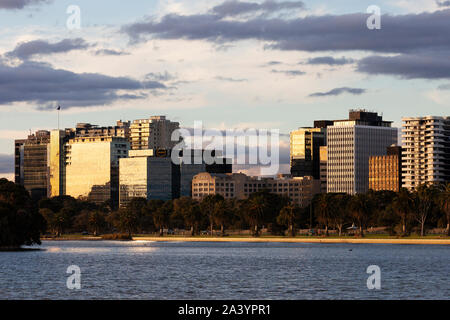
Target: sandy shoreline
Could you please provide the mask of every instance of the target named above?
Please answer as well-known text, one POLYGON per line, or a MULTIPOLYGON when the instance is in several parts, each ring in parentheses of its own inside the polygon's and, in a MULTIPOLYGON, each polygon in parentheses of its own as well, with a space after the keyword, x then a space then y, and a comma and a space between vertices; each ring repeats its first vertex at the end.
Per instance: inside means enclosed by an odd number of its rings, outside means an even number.
POLYGON ((217 237, 205 238, 173 237, 133 237, 133 240, 138 241, 175 242, 237 242, 260 243, 321 243, 336 244, 340 243, 363 244, 422 244, 445 245, 450 245, 450 239, 357 239, 359 238, 351 239, 313 238, 310 239, 306 238, 240 238, 236 237, 230 238, 223 238, 217 237))

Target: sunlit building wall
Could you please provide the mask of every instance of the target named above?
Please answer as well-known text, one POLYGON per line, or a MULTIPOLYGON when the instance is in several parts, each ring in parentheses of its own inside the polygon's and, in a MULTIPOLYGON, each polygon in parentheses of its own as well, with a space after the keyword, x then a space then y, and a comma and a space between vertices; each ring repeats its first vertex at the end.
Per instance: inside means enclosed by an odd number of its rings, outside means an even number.
POLYGON ((50 136, 50 140, 48 160, 49 172, 48 197, 55 197, 60 196, 65 194, 65 150, 64 152, 66 135, 65 131, 59 130, 52 130, 50 136))
POLYGON ((369 159, 369 189, 376 191, 390 191, 399 192, 402 185, 402 164, 401 147, 392 146, 388 148, 386 156, 371 156, 369 159))
POLYGON ((131 147, 133 150, 154 149, 161 149, 168 150, 173 148, 177 142, 171 142, 172 134, 178 128, 180 123, 167 120, 165 116, 155 116, 147 119, 134 120, 131 126, 131 147))
POLYGON ((89 200, 96 203, 100 203, 111 200, 113 204, 118 204, 119 196, 119 159, 128 157, 129 143, 125 138, 115 137, 94 137, 84 138, 83 137, 70 139, 66 145, 65 158, 66 173, 65 176, 65 194, 77 198, 89 200))

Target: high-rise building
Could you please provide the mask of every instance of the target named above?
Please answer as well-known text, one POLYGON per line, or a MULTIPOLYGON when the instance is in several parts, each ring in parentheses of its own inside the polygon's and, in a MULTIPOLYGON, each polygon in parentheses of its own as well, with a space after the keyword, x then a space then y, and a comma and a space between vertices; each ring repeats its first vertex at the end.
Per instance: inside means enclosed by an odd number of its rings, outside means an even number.
POLYGON ((29 191, 32 198, 39 200, 47 196, 48 180, 48 167, 47 163, 48 153, 48 148, 50 140, 50 132, 42 130, 30 135, 26 140, 15 140, 15 183, 22 185, 29 191))
POLYGON ((133 198, 144 198, 148 200, 171 200, 179 197, 179 166, 175 165, 170 157, 157 157, 152 149, 146 150, 129 150, 129 157, 120 159, 120 207, 126 206, 133 198))
POLYGON ((65 190, 64 194, 76 198, 80 198, 92 201, 96 203, 100 203, 111 200, 113 206, 117 206, 119 198, 119 159, 128 157, 129 143, 125 138, 117 137, 100 137, 78 137, 69 139, 65 146, 65 190))
POLYGON ((426 116, 428 117, 403 118, 403 128, 402 132, 403 148, 403 187, 413 190, 422 184, 436 184, 445 183, 450 181, 450 117, 444 117, 426 116))
POLYGON ((290 152, 291 174, 292 176, 297 177, 311 176, 316 179, 320 179, 320 147, 326 145, 326 128, 301 128, 290 133, 290 152))
POLYGON ((397 143, 398 137, 398 133, 397 129, 391 127, 391 122, 385 121, 376 113, 363 110, 351 110, 349 114, 349 119, 334 121, 334 125, 327 127, 327 146, 328 152, 327 175, 327 191, 331 193, 346 193, 350 194, 363 193, 367 192, 369 188, 369 156, 385 155, 388 147, 397 143))
POLYGON ((171 141, 172 133, 179 128, 179 123, 167 120, 165 116, 155 116, 148 119, 142 119, 133 121, 131 125, 131 148, 134 150, 152 149, 159 150, 157 149, 170 150, 178 143, 171 141))
POLYGON ((385 190, 390 191, 399 192, 402 185, 402 148, 398 146, 392 146, 387 149, 387 155, 381 156, 371 156, 369 159, 369 189, 376 191, 381 191, 385 190))
POLYGON ((192 181, 193 195, 193 199, 200 201, 205 197, 209 195, 221 195, 226 199, 246 199, 254 193, 265 190, 278 195, 289 197, 291 201, 301 207, 305 207, 309 205, 315 194, 320 193, 320 182, 310 177, 302 177, 280 176, 276 179, 272 178, 264 178, 260 179, 248 176, 242 173, 236 174, 213 174, 205 172, 196 175, 192 181))
POLYGON ((323 146, 321 147, 320 148, 320 175, 321 189, 321 193, 327 193, 327 159, 328 157, 327 146, 323 146))

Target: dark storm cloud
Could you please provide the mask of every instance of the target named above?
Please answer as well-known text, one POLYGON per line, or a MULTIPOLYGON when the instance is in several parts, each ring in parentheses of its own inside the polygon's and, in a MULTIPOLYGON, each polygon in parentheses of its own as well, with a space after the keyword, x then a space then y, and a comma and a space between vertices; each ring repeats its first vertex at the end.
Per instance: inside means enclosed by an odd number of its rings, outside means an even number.
POLYGON ((129 53, 122 51, 115 50, 111 49, 102 49, 95 51, 95 55, 100 56, 116 56, 129 55, 129 53))
POLYGON ((0 174, 7 174, 14 173, 14 156, 12 155, 0 154, 0 174))
POLYGON ((405 79, 441 79, 450 78, 450 61, 447 54, 405 54, 394 56, 371 56, 363 59, 358 62, 357 71, 374 75, 387 75, 398 76, 405 79))
POLYGON ((8 66, 0 62, 0 104, 4 105, 16 102, 29 102, 37 105, 37 109, 46 109, 53 108, 56 102, 67 108, 74 107, 85 107, 105 105, 121 99, 138 99, 145 98, 147 93, 153 90, 166 88, 162 83, 155 81, 146 81, 142 82, 126 77, 112 77, 94 73, 75 73, 70 71, 54 69, 49 65, 35 62, 25 62, 18 66, 8 66), (118 93, 125 90, 139 93, 118 93))
POLYGON ((49 55, 57 53, 66 53, 75 50, 81 50, 89 48, 90 46, 84 39, 78 38, 73 39, 65 39, 61 41, 55 43, 51 43, 46 40, 34 40, 32 41, 19 43, 13 51, 7 53, 6 56, 9 57, 18 58, 22 60, 26 60, 36 55, 49 55))
POLYGON ((137 41, 149 36, 154 38, 171 39, 204 40, 223 43, 251 39, 256 39, 270 42, 266 47, 270 49, 288 50, 315 51, 364 50, 377 52, 396 53, 403 53, 424 50, 443 49, 450 50, 450 15, 450 9, 427 13, 400 15, 382 15, 382 30, 369 30, 366 25, 368 14, 362 13, 339 15, 311 16, 303 18, 288 19, 274 18, 270 19, 260 18, 252 18, 242 21, 226 20, 215 14, 207 14, 187 15, 169 14, 158 20, 148 20, 123 27, 123 31, 127 33, 132 40, 137 41))
POLYGON ((0 3, 0 9, 22 9, 27 6, 45 3, 49 3, 52 1, 48 0, 1 0, 0 3))
POLYGON ((269 0, 262 3, 248 2, 237 1, 231 0, 232 1, 227 1, 217 6, 212 9, 212 13, 213 13, 221 17, 230 17, 237 16, 250 13, 258 12, 269 13, 273 13, 284 10, 304 9, 306 7, 302 1, 292 1, 278 2, 269 0))
POLYGON ((336 88, 327 92, 320 92, 314 93, 309 95, 309 97, 319 97, 334 96, 338 96, 347 93, 355 95, 360 95, 366 92, 366 89, 356 88, 343 87, 341 88, 336 88))
POLYGON ((349 64, 354 63, 354 59, 348 59, 344 57, 340 58, 334 58, 330 56, 326 56, 322 57, 317 57, 309 59, 306 63, 306 64, 317 65, 323 65, 336 66, 349 64))

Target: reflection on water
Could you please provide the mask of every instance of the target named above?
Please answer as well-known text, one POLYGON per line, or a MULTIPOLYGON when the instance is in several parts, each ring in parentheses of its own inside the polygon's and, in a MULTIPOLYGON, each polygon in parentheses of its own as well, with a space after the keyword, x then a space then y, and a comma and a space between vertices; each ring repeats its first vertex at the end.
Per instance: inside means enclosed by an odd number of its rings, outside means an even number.
POLYGON ((39 251, 0 253, 0 299, 450 299, 450 287, 448 276, 450 272, 450 246, 400 245, 246 243, 163 243, 147 241, 125 242, 101 241, 44 242, 39 251), (368 291, 366 284, 368 276, 366 270, 369 265, 379 265, 382 273, 382 289, 378 291, 368 291), (66 288, 67 266, 76 265, 81 269, 82 289, 73 291, 66 288))

